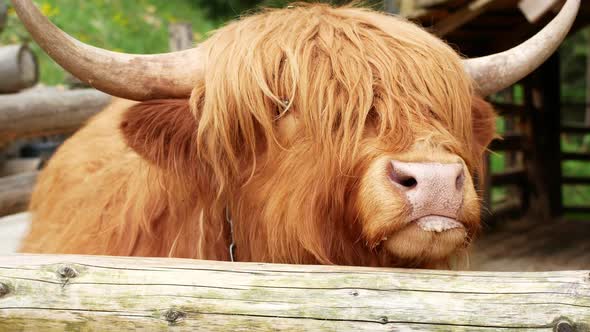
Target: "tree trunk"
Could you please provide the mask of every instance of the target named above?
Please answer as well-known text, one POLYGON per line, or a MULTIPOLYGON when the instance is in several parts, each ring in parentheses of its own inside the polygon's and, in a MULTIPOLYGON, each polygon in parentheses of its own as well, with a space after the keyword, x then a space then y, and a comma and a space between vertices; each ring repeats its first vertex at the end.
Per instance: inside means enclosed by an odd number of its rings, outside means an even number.
POLYGON ((92 89, 85 89, 69 91, 60 90, 55 88, 39 88, 30 90, 17 94, 0 96, 0 141, 6 141, 21 137, 41 136, 51 134, 63 133, 76 130, 92 116, 103 109, 111 100, 111 96, 92 89))
POLYGON ((0 47, 0 94, 5 93, 14 93, 32 86, 38 82, 38 68, 36 56, 34 54, 26 45, 10 45, 0 47))
POLYGON ((0 178, 0 217, 25 211, 27 209, 30 198, 38 173, 35 171, 7 177, 0 178))
POLYGON ((490 331, 494 330, 575 331, 590 331, 590 271, 526 273, 462 272, 324 266, 280 265, 256 263, 237 263, 159 258, 80 256, 15 255, 0 258, 0 312, 0 331, 95 331, 107 329, 114 331, 271 331, 490 331))

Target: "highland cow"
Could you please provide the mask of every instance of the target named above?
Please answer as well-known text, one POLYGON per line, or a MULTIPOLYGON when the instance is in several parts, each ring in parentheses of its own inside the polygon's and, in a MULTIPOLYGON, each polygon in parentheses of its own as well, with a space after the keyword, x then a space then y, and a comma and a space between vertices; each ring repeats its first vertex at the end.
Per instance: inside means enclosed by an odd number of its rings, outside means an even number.
POLYGON ((482 172, 482 156, 494 135, 495 112, 480 98, 511 85, 546 60, 566 35, 578 10, 579 0, 568 0, 555 20, 530 40, 506 52, 475 59, 464 59, 438 38, 406 20, 366 9, 320 5, 297 5, 245 17, 216 31, 208 40, 192 50, 160 55, 132 55, 115 53, 88 46, 64 34, 40 14, 29 0, 13 0, 15 8, 36 41, 63 67, 100 90, 129 100, 117 100, 62 145, 39 177, 30 208, 33 214, 32 228, 21 250, 27 252, 179 257, 260 262, 409 267, 440 267, 469 246, 480 225, 480 201, 473 182, 482 172))

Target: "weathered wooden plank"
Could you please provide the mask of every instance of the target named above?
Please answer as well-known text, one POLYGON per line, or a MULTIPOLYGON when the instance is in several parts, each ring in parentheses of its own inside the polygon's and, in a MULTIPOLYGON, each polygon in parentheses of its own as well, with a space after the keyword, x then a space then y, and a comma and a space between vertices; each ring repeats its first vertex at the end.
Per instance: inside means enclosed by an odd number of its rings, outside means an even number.
POLYGON ((98 330, 107 326, 113 330, 122 331, 171 329, 181 331, 256 331, 279 330, 370 331, 417 330, 462 331, 508 329, 545 331, 569 327, 578 331, 590 331, 590 271, 526 273, 460 272, 419 270, 357 268, 351 267, 287 265, 201 261, 177 259, 69 256, 17 255, 0 257, 0 281, 8 291, 0 299, 0 329, 57 331, 66 330, 98 330))
POLYGON ((27 208, 30 198, 38 173, 39 172, 28 172, 16 175, 0 178, 0 216, 4 216, 25 211, 27 208))
POLYGON ((53 88, 36 88, 17 94, 0 96, 0 141, 10 139, 27 136, 44 135, 72 131, 78 128, 93 115, 103 109, 111 100, 110 96, 93 89, 69 90, 61 90, 53 88))

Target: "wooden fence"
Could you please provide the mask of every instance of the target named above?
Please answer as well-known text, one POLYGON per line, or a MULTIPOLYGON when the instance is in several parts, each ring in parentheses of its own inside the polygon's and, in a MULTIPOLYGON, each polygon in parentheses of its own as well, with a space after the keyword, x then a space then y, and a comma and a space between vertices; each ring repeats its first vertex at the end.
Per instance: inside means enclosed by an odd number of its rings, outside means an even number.
POLYGON ((590 271, 527 273, 459 272, 422 270, 384 269, 329 266, 280 265, 253 263, 235 263, 179 259, 84 256, 57 256, 22 255, 0 257, 0 331, 81 331, 94 330, 133 331, 137 330, 212 331, 266 331, 270 330, 335 331, 404 331, 411 330, 434 331, 534 330, 539 331, 590 331, 590 271))

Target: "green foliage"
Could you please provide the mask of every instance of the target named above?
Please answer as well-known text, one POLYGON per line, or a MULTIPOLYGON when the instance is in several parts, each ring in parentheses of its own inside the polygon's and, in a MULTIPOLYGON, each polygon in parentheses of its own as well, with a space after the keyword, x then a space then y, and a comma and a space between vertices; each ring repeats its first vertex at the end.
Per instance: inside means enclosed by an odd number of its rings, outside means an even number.
POLYGON ((196 3, 207 10, 208 15, 215 20, 233 18, 238 16, 245 12, 246 12, 260 8, 282 8, 294 3, 302 2, 329 3, 335 5, 341 5, 348 4, 352 2, 361 6, 366 6, 378 9, 382 8, 383 0, 299 0, 196 0, 196 3))
POLYGON ((563 102, 576 103, 584 103, 586 98, 586 74, 587 58, 590 52, 590 28, 585 28, 567 39, 561 47, 561 65, 562 96, 563 102))
MULTIPOLYGON (((168 34, 167 27, 169 23, 184 21, 192 23, 196 40, 204 38, 207 32, 217 25, 212 21, 207 19, 202 9, 195 5, 194 1, 184 0, 140 0, 130 1, 108 0, 86 0, 82 1, 60 0, 37 0, 37 4, 42 11, 46 15, 59 27, 79 40, 95 46, 117 51, 132 53, 153 53, 166 52, 168 48, 168 34)), ((31 42, 31 47, 39 57, 42 82, 51 85, 63 83, 64 71, 47 56, 35 43, 31 42)), ((12 9, 9 9, 9 16, 6 28, 0 36, 0 44, 7 44, 29 42, 30 38, 12 9)))

